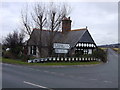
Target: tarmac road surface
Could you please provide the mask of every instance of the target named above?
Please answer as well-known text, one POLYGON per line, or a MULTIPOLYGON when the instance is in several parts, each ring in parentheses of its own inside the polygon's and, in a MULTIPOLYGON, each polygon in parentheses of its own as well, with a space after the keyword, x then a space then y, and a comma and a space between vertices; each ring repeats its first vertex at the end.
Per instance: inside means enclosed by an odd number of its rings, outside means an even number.
POLYGON ((2 64, 2 88, 42 88, 52 90, 51 88, 118 88, 118 57, 117 53, 112 50, 113 49, 108 49, 108 63, 104 63, 97 65, 78 66, 26 66, 7 64, 2 64))

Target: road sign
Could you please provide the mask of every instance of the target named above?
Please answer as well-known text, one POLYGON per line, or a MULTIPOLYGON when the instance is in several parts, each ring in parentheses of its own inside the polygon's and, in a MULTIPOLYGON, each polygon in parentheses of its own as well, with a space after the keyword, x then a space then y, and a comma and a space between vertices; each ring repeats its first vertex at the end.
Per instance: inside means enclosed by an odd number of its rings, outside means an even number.
POLYGON ((54 43, 53 46, 53 48, 62 49, 70 49, 70 45, 68 44, 56 43, 54 43))
POLYGON ((68 50, 66 49, 55 49, 55 53, 68 53, 68 50))

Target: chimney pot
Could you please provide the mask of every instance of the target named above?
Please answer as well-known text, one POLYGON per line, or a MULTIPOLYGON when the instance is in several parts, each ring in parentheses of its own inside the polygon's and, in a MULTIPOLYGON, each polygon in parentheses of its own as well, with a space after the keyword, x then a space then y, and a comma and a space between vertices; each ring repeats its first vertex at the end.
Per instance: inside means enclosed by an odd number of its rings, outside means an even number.
POLYGON ((70 20, 70 17, 67 18, 70 20))

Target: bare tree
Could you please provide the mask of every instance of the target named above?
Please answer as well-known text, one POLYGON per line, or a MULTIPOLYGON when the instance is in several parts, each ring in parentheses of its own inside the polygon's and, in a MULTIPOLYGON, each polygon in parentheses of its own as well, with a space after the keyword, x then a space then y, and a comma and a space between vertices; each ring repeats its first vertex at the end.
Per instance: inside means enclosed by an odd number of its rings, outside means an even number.
POLYGON ((48 43, 49 47, 49 54, 50 56, 53 52, 53 47, 52 49, 53 45, 53 41, 56 34, 57 36, 57 32, 60 30, 61 26, 61 23, 64 17, 65 17, 69 14, 71 9, 70 10, 70 6, 69 8, 65 3, 56 4, 58 3, 50 3, 50 7, 48 9, 48 19, 49 19, 47 23, 48 23, 50 32, 49 35, 50 33, 49 43, 48 41, 49 45, 48 43))
POLYGON ((34 42, 37 46, 39 50, 39 54, 41 58, 42 56, 42 47, 43 49, 42 41, 44 38, 42 36, 43 29, 46 28, 49 32, 48 48, 49 54, 50 55, 52 54, 52 50, 53 40, 56 34, 60 28, 62 20, 69 12, 70 11, 70 7, 69 9, 67 5, 66 7, 66 4, 50 3, 35 3, 33 7, 33 11, 32 12, 28 12, 28 10, 27 8, 25 13, 22 13, 22 19, 23 25, 25 29, 25 30, 30 37, 32 32, 31 25, 31 23, 30 23, 31 21, 33 25, 32 26, 35 26, 39 31, 39 39, 36 43, 36 39, 34 42))
POLYGON ((39 54, 42 58, 42 46, 43 48, 42 43, 42 35, 43 27, 45 26, 47 18, 47 15, 46 8, 44 3, 36 3, 33 8, 33 12, 31 14, 33 20, 35 24, 39 31, 39 38, 37 43, 35 44, 39 44, 37 46, 39 50, 39 54))
POLYGON ((42 31, 45 24, 46 24, 46 20, 47 16, 46 17, 47 14, 45 10, 46 8, 44 3, 35 3, 33 7, 32 8, 32 12, 28 10, 28 6, 27 4, 25 11, 24 9, 24 13, 23 10, 21 14, 22 18, 22 22, 24 27, 24 30, 29 37, 30 37, 34 26, 38 29, 39 33, 37 34, 39 34, 39 38, 37 42, 36 39, 38 37, 34 37, 34 41, 33 41, 37 46, 37 47, 39 50, 39 54, 42 58, 42 52, 41 54, 42 50, 41 52, 42 44, 42 38, 41 34, 42 36, 42 31))
POLYGON ((24 30, 24 31, 30 38, 31 32, 32 34, 32 29, 33 27, 31 19, 29 14, 28 5, 27 5, 25 9, 21 11, 21 13, 22 25, 23 25, 22 30, 24 30))

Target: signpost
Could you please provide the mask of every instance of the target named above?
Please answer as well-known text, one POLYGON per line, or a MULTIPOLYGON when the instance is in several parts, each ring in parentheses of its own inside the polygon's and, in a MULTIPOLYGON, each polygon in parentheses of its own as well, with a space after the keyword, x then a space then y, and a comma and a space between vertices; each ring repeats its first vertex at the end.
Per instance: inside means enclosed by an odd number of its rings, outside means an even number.
POLYGON ((55 53, 68 53, 68 49, 70 49, 70 45, 68 44, 58 43, 54 43, 53 46, 54 50, 55 48, 55 53))
POLYGON ((53 48, 66 49, 70 49, 70 45, 68 44, 56 43, 54 43, 53 48))
POLYGON ((68 53, 68 50, 64 49, 66 50, 62 49, 55 49, 55 53, 68 53))

